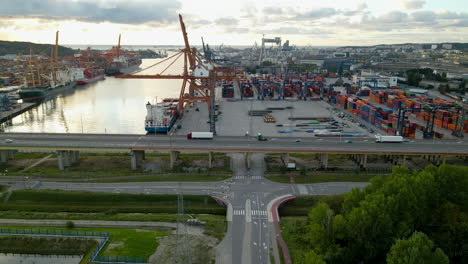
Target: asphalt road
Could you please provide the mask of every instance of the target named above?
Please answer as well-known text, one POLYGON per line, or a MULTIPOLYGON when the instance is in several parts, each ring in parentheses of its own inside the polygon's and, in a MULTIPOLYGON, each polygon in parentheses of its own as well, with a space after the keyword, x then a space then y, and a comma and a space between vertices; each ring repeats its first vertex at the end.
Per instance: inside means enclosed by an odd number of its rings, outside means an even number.
POLYGON ((182 136, 152 135, 122 135, 100 134, 58 134, 36 133, 5 133, 0 135, 0 149, 32 149, 55 150, 117 150, 121 151, 140 150, 210 151, 225 152, 318 152, 341 153, 377 153, 400 154, 439 154, 468 155, 468 140, 418 140, 400 143, 375 143, 374 138, 353 138, 351 143, 345 143, 346 139, 334 138, 271 138, 267 141, 259 141, 254 137, 218 137, 206 140, 189 140, 182 136), (10 139, 13 142, 7 143, 10 139))
POLYGON ((248 264, 268 264, 272 254, 278 264, 280 258, 277 241, 277 232, 275 228, 277 224, 272 216, 272 202, 284 196, 311 195, 330 195, 348 192, 353 188, 362 188, 369 183, 331 183, 309 184, 282 184, 269 181, 263 177, 264 165, 264 153, 252 153, 251 158, 251 169, 246 169, 245 157, 243 153, 231 153, 232 164, 235 174, 231 179, 219 182, 194 183, 186 182, 146 182, 124 183, 80 183, 58 182, 38 182, 34 180, 16 180, 10 179, 0 180, 0 182, 7 182, 14 185, 12 189, 53 189, 81 191, 142 194, 174 194, 178 193, 213 196, 223 200, 228 204, 227 216, 228 230, 222 242, 218 245, 216 263, 229 264, 243 263, 248 264))

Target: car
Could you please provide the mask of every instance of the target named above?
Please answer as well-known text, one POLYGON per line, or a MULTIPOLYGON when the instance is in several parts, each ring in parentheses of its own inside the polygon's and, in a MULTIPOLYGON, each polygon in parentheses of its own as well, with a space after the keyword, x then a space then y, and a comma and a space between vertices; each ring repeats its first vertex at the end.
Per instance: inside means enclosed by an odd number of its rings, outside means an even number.
POLYGON ((5 139, 5 141, 3 142, 7 143, 11 143, 14 141, 11 139, 5 139))
POLYGON ((295 139, 294 142, 301 142, 301 139, 295 139))
POLYGON ((345 143, 352 143, 352 140, 345 140, 345 143))

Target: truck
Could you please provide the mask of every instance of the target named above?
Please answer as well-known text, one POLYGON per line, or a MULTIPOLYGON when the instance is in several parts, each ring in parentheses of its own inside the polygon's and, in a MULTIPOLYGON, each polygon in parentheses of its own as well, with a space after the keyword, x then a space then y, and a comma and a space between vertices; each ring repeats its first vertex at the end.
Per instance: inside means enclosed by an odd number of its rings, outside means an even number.
POLYGON ((187 139, 213 139, 213 133, 211 132, 191 132, 187 134, 187 139))
POLYGON ((399 143, 404 142, 404 140, 402 136, 388 136, 376 135, 376 143, 399 143))
POLYGON ((261 133, 258 133, 257 136, 258 141, 267 141, 267 137, 266 139, 261 133))

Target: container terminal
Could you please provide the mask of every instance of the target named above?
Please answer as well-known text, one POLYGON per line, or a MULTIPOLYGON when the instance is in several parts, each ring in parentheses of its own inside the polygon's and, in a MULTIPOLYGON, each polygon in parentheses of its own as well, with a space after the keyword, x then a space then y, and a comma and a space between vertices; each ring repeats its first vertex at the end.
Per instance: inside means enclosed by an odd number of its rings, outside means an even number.
POLYGON ((202 47, 198 49, 190 46, 185 24, 180 16, 180 22, 184 38, 184 48, 177 53, 145 69, 138 69, 141 59, 138 54, 121 49, 119 34, 118 44, 109 50, 98 52, 88 49, 73 56, 57 57, 58 31, 56 38, 56 45, 50 56, 19 56, 15 61, 2 61, 2 110, 9 111, 6 116, 11 117, 21 112, 14 110, 26 108, 15 104, 17 99, 45 98, 67 88, 73 89, 75 84, 85 84, 104 79, 104 73, 121 78, 156 79, 178 79, 183 81, 179 98, 163 98, 156 102, 142 102, 142 108, 146 105, 147 115, 140 117, 147 133, 168 133, 172 135, 186 135, 191 132, 209 132, 222 136, 259 135, 272 138, 279 137, 341 137, 346 138, 373 137, 377 135, 402 136, 407 139, 447 139, 464 137, 468 132, 468 122, 466 100, 461 97, 425 89, 419 89, 400 84, 401 77, 362 68, 362 61, 352 59, 349 48, 331 54, 326 50, 313 50, 295 47, 278 37, 261 39, 261 44, 242 49, 226 47, 211 48, 202 38, 202 47), (163 73, 176 60, 186 58, 183 73, 179 75, 168 75, 163 73), (161 63, 169 64, 162 73, 143 76, 142 71, 161 63), (27 89, 33 89, 39 96, 26 96, 27 89))
POLYGON ((382 75, 363 70, 358 73, 345 76, 341 73, 345 64, 341 63, 339 72, 330 72, 314 67, 313 71, 295 71, 289 68, 301 69, 295 65, 288 65, 294 56, 299 56, 300 52, 289 46, 289 40, 281 46, 281 38, 263 38, 261 46, 243 50, 233 50, 225 49, 216 53, 203 41, 203 54, 190 46, 185 25, 180 15, 180 22, 184 38, 185 48, 167 60, 186 58, 182 75, 165 75, 161 73, 153 75, 142 75, 141 70, 130 74, 117 76, 117 78, 160 79, 179 79, 184 80, 179 99, 165 99, 155 105, 147 104, 148 114, 145 121, 146 131, 168 133, 172 135, 186 135, 192 132, 211 132, 215 135, 228 136, 252 136, 261 135, 267 137, 342 137, 346 138, 361 137, 371 137, 378 135, 401 136, 409 140, 422 138, 433 139, 462 138, 468 133, 467 105, 460 98, 429 94, 427 90, 422 93, 416 89, 400 89, 397 76, 382 75), (248 68, 240 69, 248 62, 260 73, 253 73, 248 68), (266 43, 274 43, 273 47, 266 47, 266 43))

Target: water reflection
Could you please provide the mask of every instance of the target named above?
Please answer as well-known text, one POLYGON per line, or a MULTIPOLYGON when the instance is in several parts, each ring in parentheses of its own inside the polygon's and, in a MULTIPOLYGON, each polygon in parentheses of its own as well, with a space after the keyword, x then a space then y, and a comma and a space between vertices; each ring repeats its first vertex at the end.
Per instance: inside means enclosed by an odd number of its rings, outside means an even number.
MULTIPOLYGON (((83 86, 79 86, 43 103, 35 108, 28 111, 14 118, 10 122, 2 124, 6 132, 40 132, 63 133, 111 133, 134 134, 144 134, 144 120, 146 113, 145 102, 154 101, 156 97, 160 99, 168 97, 178 97, 180 92, 181 80, 122 79, 118 79, 106 76, 106 80, 83 86)), ((165 73, 170 74, 181 74, 183 61, 179 60, 165 73)), ((140 74, 151 74, 158 73, 168 65, 162 64, 156 68, 144 71, 140 74)), ((141 68, 145 68, 162 59, 144 59, 141 68)))

